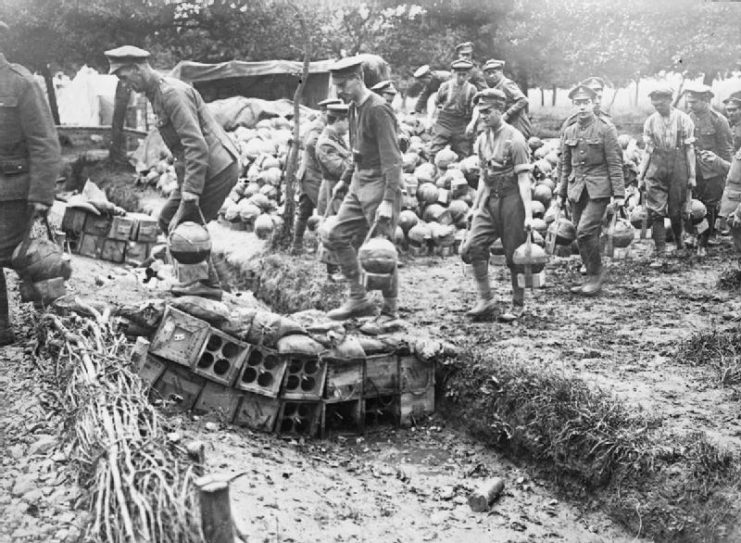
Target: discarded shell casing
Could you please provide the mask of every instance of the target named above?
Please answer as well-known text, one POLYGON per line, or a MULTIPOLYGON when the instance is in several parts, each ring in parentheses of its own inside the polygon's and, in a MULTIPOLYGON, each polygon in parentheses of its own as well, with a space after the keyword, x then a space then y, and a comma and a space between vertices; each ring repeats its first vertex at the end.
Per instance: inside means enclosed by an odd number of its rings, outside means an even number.
POLYGON ((489 480, 480 486, 468 498, 468 503, 471 509, 475 512, 483 512, 488 511, 490 506, 496 498, 500 495, 504 488, 504 480, 498 477, 496 477, 489 480))

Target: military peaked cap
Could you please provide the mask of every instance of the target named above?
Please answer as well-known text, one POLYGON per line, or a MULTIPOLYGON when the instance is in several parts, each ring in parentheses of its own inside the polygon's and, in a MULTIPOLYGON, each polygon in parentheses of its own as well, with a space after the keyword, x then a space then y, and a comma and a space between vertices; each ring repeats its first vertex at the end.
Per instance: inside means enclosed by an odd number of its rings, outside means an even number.
POLYGON ((150 52, 134 46, 128 45, 109 50, 104 53, 108 59, 110 65, 109 74, 113 74, 121 68, 128 65, 146 62, 150 56, 150 52))
POLYGON ((332 104, 342 103, 342 101, 338 98, 328 98, 326 99, 321 101, 317 103, 320 109, 328 109, 328 106, 332 104))
POLYGON ((452 70, 457 71, 469 71, 474 67, 473 63, 467 60, 459 59, 452 62, 450 66, 452 70))
POLYGON ((605 82, 601 77, 591 76, 581 81, 580 85, 586 86, 598 92, 604 90, 605 86, 605 82))
POLYGON ((397 94, 397 90, 393 84, 392 80, 385 80, 378 83, 370 89, 379 94, 385 93, 397 94))
POLYGON ((355 57, 346 57, 335 62, 330 68, 331 75, 335 78, 343 78, 362 74, 362 59, 355 57))
POLYGON ((349 104, 344 103, 340 101, 339 103, 332 103, 327 105, 327 111, 331 114, 337 116, 343 116, 348 114, 349 108, 349 104))
POLYGON ((648 97, 673 97, 674 91, 671 87, 665 86, 661 86, 648 93, 648 97))
POLYGON ((689 88, 684 92, 689 95, 690 95, 694 98, 702 100, 710 100, 714 95, 713 91, 709 86, 705 85, 698 85, 689 88))
POLYGON ((481 109, 485 109, 497 105, 502 105, 506 104, 506 96, 502 90, 490 88, 489 89, 485 89, 476 93, 473 98, 473 102, 481 109))
POLYGON ((736 102, 741 103, 741 89, 740 91, 736 91, 730 94, 729 97, 724 100, 723 99, 723 103, 727 103, 732 101, 736 102))
POLYGON ((460 52, 464 50, 469 50, 473 51, 473 43, 469 41, 470 42, 464 42, 459 44, 455 46, 455 50, 456 52, 460 52))
POLYGON ((423 65, 416 70, 413 75, 414 78, 422 78, 429 74, 431 71, 431 69, 429 65, 423 65))
POLYGON ((496 70, 502 70, 505 65, 505 61, 496 59, 488 59, 482 68, 483 71, 496 70))
POLYGON ((568 96, 571 100, 582 100, 586 99, 593 100, 597 97, 597 92, 592 88, 584 84, 579 84, 573 88, 569 91, 568 96))

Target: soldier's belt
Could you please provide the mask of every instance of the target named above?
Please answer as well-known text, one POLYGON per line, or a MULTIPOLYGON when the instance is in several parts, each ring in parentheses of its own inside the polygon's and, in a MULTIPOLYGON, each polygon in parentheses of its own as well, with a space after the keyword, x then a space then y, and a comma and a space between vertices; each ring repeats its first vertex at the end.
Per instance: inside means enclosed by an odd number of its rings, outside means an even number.
POLYGON ((30 168, 29 160, 26 158, 0 158, 0 172, 5 176, 19 175, 28 172, 30 168))

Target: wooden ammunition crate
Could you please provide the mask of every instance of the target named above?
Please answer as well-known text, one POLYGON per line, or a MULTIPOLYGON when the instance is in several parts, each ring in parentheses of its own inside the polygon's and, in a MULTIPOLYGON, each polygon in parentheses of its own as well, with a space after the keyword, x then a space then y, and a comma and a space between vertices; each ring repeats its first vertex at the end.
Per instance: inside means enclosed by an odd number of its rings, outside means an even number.
POLYGON ((284 356, 280 355, 274 350, 262 347, 251 346, 250 352, 242 366, 242 370, 235 384, 239 389, 260 394, 265 396, 274 397, 278 396, 287 365, 287 361, 284 356))
POLYGON ((324 397, 326 402, 343 402, 353 400, 362 399, 365 364, 365 360, 361 358, 344 360, 336 359, 327 359, 327 368, 325 390, 324 397))
POLYGON ((172 307, 167 306, 161 322, 152 340, 149 352, 170 361, 192 368, 199 359, 204 345, 212 329, 208 323, 172 307))
POLYGON ((364 413, 364 400, 353 400, 346 402, 335 402, 325 403, 324 407, 322 411, 320 435, 325 438, 337 435, 355 435, 363 433, 365 420, 364 413))
POLYGON ((111 239, 126 241, 131 240, 132 231, 136 223, 135 218, 128 216, 114 216, 108 236, 111 239))
POLYGON ((203 346, 197 362, 194 367, 194 372, 210 380, 226 386, 230 386, 241 369, 244 361, 249 354, 251 346, 211 327, 209 336, 203 346))
POLYGON ((227 423, 232 421, 238 408, 242 394, 238 390, 213 382, 207 381, 204 386, 193 408, 194 412, 201 414, 212 414, 227 423))
POLYGON ((284 399, 297 400, 320 400, 324 389, 327 369, 327 363, 316 356, 285 354, 284 356, 287 363, 286 371, 284 377, 280 397, 284 399))
POLYGON ((399 358, 401 392, 414 391, 416 392, 434 388, 435 382, 435 367, 434 363, 425 362, 413 355, 407 355, 399 358))
POLYGON ((116 263, 124 263, 127 241, 107 238, 103 241, 101 253, 101 259, 116 263))
POLYGON ((277 433, 290 435, 313 436, 317 435, 320 427, 323 408, 323 402, 282 401, 278 417, 276 428, 277 433))
POLYGON ((79 234, 83 232, 84 226, 86 220, 87 214, 84 210, 72 207, 66 207, 63 217, 61 227, 64 232, 69 233, 79 234))
POLYGON ((157 219, 148 215, 137 213, 131 215, 135 221, 134 227, 132 229, 130 239, 141 242, 152 243, 156 242, 159 234, 159 225, 157 219))
POLYGON ((365 366, 365 375, 363 389, 363 397, 367 398, 399 393, 399 357, 395 354, 379 354, 366 357, 365 366))
POLYGON ((241 398, 241 400, 234 419, 234 424, 244 427, 267 432, 273 432, 281 404, 280 399, 264 396, 256 393, 248 392, 243 392, 241 398))
POLYGON ((112 220, 109 216, 105 215, 95 216, 97 215, 89 214, 86 218, 83 231, 88 234, 105 237, 107 237, 111 228, 112 220))
POLYGON ((165 409, 169 412, 183 412, 191 409, 195 404, 205 384, 205 380, 201 377, 194 374, 185 368, 180 367, 176 365, 169 365, 167 369, 152 389, 150 395, 155 402, 158 400, 162 402, 165 409))
POLYGON ((126 245, 125 263, 134 266, 140 266, 149 256, 151 248, 151 244, 150 243, 134 241, 128 241, 126 245))
POLYGON ((150 388, 154 386, 167 368, 167 363, 153 355, 149 354, 144 359, 142 366, 138 369, 138 375, 142 380, 146 388, 150 388))
POLYGON ((408 391, 402 393, 399 400, 400 410, 400 425, 404 427, 413 425, 420 421, 424 417, 433 413, 435 405, 435 389, 433 385, 431 387, 417 391, 408 391))
POLYGON ((82 256, 98 259, 100 259, 102 255, 103 245, 106 238, 96 235, 87 233, 83 233, 78 243, 77 250, 78 254, 82 256))

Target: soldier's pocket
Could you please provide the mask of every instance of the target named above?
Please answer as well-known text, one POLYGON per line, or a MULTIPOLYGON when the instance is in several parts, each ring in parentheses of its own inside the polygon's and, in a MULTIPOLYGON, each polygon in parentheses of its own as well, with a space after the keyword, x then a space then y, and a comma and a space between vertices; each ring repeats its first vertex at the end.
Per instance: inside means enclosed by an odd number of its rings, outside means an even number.
POLYGON ((590 139, 586 141, 587 147, 586 159, 588 164, 593 165, 599 164, 604 162, 604 146, 602 140, 598 139, 590 139))
POLYGON ((16 96, 0 96, 0 144, 14 143, 18 140, 20 129, 20 120, 18 114, 18 100, 16 96))
POLYGON ((574 166, 578 165, 581 161, 578 151, 578 140, 574 139, 565 139, 564 144, 569 148, 571 159, 571 165, 574 166))

